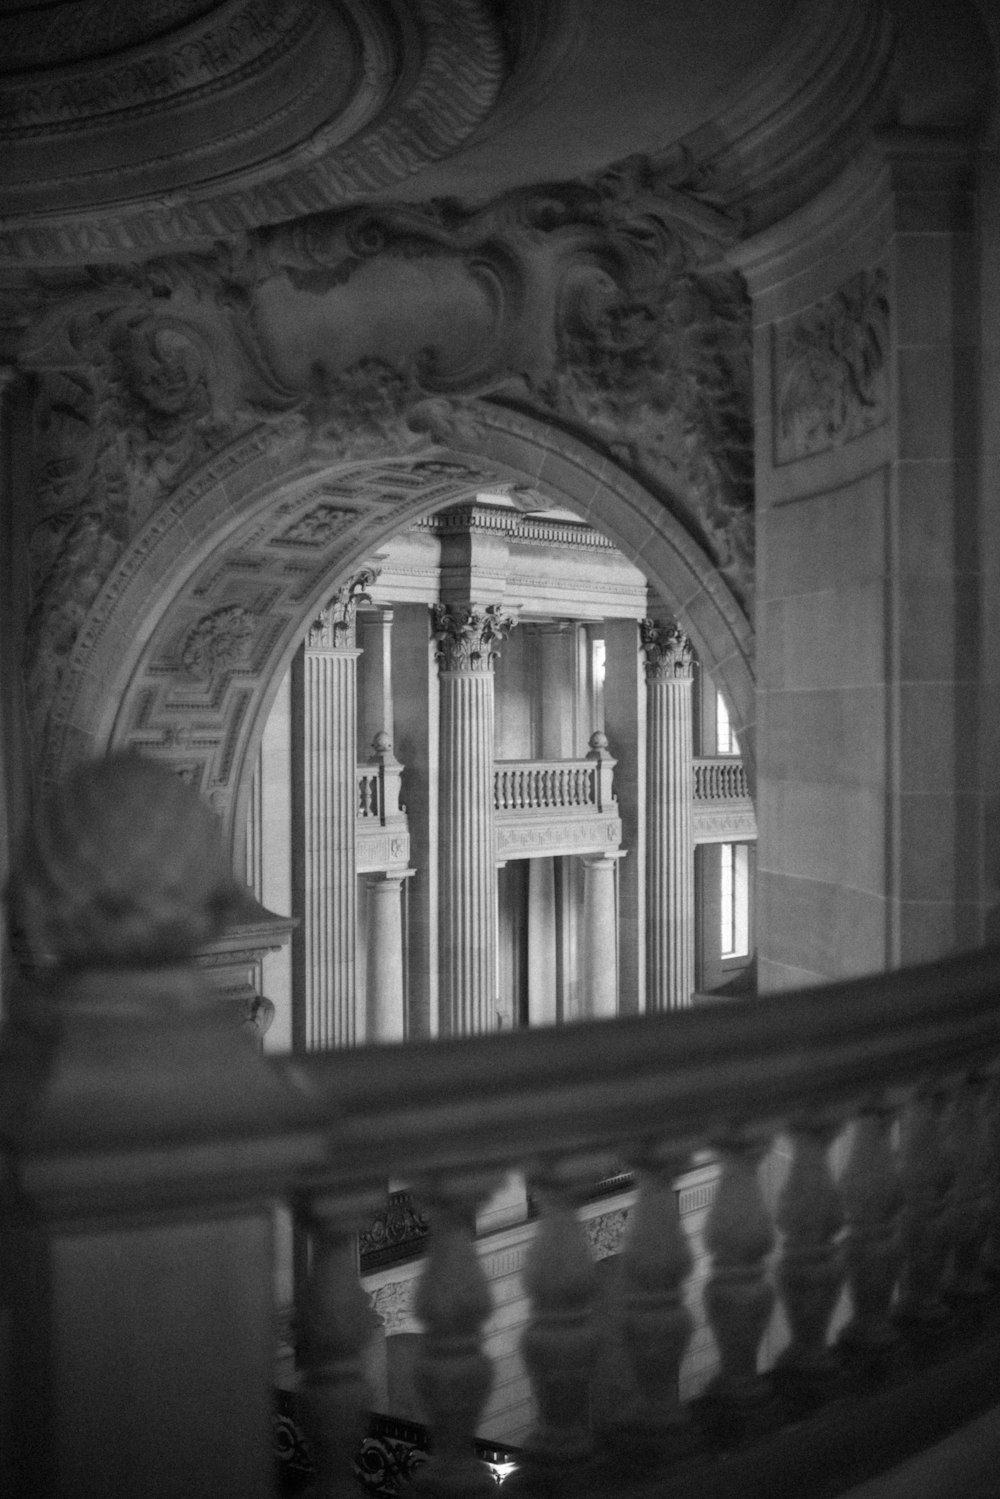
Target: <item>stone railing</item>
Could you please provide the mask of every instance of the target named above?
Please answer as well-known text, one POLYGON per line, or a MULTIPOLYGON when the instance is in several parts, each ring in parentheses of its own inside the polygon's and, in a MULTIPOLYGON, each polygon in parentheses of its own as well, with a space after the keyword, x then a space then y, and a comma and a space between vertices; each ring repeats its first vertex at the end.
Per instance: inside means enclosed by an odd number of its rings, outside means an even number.
POLYGON ((359 873, 405 866, 409 859, 410 842, 407 816, 400 800, 403 767, 395 757, 388 734, 380 733, 372 743, 372 761, 358 764, 356 768, 357 795, 355 833, 356 865, 359 873))
POLYGON ((739 758, 726 756, 696 757, 693 762, 692 836, 695 843, 738 841, 755 841, 757 836, 756 818, 745 767, 739 758))
POLYGON ((745 768, 741 760, 735 757, 713 757, 696 757, 693 762, 694 784, 694 799, 696 803, 701 802, 748 801, 751 797, 745 768))
POLYGON ((272 1316, 271 1207, 287 1199, 313 1246, 299 1305, 300 1408, 321 1493, 348 1495, 370 1403, 361 1369, 372 1317, 358 1280, 357 1233, 384 1201, 385 1181, 405 1183, 430 1230, 414 1311, 424 1330, 415 1375, 431 1432, 428 1492, 475 1495, 494 1492, 472 1444, 492 1374, 481 1343, 490 1304, 475 1241, 475 1212, 510 1168, 524 1171, 540 1213, 523 1280, 533 1307, 522 1350, 533 1385, 537 1417, 511 1491, 549 1494, 555 1474, 575 1494, 636 1497, 671 1471, 670 1494, 772 1492, 763 1475, 780 1472, 782 1495, 835 1494, 991 1405, 1000 1386, 1000 1025, 1000 954, 989 952, 915 971, 716 1008, 467 1039, 262 1058, 184 968, 79 972, 16 1004, 0 1052, 4 1153, 0 1314, 4 1355, 19 1372, 3 1393, 3 1492, 81 1499, 99 1495, 260 1499, 271 1492, 267 1390, 272 1316), (627 1359, 615 1409, 590 1400, 591 1379, 607 1352, 596 1316, 597 1276, 577 1209, 612 1160, 626 1164, 636 1182, 610 1334, 627 1359), (704 1235, 709 1260, 702 1290, 687 1284, 694 1256, 678 1215, 675 1181, 708 1151, 720 1165, 704 1235), (716 1349, 716 1373, 695 1402, 680 1401, 677 1378, 692 1324, 691 1296, 700 1297, 716 1349))
POLYGON ((500 858, 540 852, 555 856, 617 847, 621 839, 621 825, 613 789, 613 772, 617 762, 608 752, 607 740, 601 732, 591 736, 589 756, 572 760, 496 761, 494 769, 494 802, 496 825, 496 851, 500 858))

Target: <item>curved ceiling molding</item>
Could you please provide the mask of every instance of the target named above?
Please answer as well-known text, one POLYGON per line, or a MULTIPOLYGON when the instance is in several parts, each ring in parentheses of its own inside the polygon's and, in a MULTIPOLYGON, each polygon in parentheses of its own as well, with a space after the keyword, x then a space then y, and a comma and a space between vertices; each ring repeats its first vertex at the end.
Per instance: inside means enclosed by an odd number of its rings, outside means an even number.
POLYGON ((506 43, 493 7, 482 0, 285 0, 278 6, 267 0, 163 0, 139 7, 88 0, 61 0, 57 4, 31 6, 0 16, 0 185, 7 209, 0 223, 0 261, 54 263, 142 255, 359 200, 455 150, 492 111, 508 71, 506 43))
POLYGON ((844 0, 832 7, 828 0, 796 0, 777 45, 746 87, 703 126, 689 133, 675 148, 690 161, 690 177, 707 201, 736 216, 744 233, 754 233, 796 209, 836 177, 874 126, 891 118, 895 83, 893 72, 894 27, 885 6, 866 0, 844 0))

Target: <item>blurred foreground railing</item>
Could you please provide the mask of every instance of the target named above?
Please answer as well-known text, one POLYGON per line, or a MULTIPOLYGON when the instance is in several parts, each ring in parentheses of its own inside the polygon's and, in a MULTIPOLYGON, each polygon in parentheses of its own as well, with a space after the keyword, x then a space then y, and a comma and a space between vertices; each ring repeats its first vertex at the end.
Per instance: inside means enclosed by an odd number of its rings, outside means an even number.
POLYGON ((524 1277, 532 1308, 523 1348, 538 1413, 510 1492, 639 1495, 669 1471, 667 1494, 834 1494, 993 1403, 1000 1388, 1000 1334, 994 1289, 1000 1270, 1000 956, 992 951, 906 973, 709 1009, 459 1040, 261 1059, 182 969, 87 974, 63 981, 8 1029, 0 1056, 5 1150, 0 1366, 5 1374, 3 1492, 80 1499, 111 1493, 154 1499, 270 1494, 271 1206, 288 1198, 311 1239, 311 1270, 299 1303, 301 1403, 321 1495, 356 1493, 353 1465, 371 1402, 361 1372, 372 1317, 358 1281, 357 1233, 383 1203, 386 1180, 404 1184, 431 1225, 415 1311, 424 1329, 415 1376, 431 1435, 431 1457, 420 1473, 425 1492, 465 1496, 496 1491, 472 1444, 492 1375, 481 1341, 491 1302, 476 1249, 475 1214, 508 1169, 523 1170, 540 1214, 524 1277), (635 1172, 637 1197, 620 1263, 619 1328, 635 1387, 627 1414, 591 1410, 590 1385, 600 1353, 595 1316, 597 1278, 576 1208, 615 1159, 635 1172), (717 1347, 718 1372, 694 1403, 679 1400, 678 1373, 692 1325, 686 1284, 692 1261, 677 1211, 675 1180, 705 1150, 721 1169, 705 1236, 710 1260, 703 1307, 717 1347), (777 1314, 788 1334, 772 1369, 760 1370, 764 1332, 777 1314), (759 1170, 765 1158, 787 1163, 782 1186, 770 1194, 759 1170), (755 1462, 782 1473, 780 1488, 752 1487, 755 1462), (742 1443, 736 1465, 713 1454, 742 1443))

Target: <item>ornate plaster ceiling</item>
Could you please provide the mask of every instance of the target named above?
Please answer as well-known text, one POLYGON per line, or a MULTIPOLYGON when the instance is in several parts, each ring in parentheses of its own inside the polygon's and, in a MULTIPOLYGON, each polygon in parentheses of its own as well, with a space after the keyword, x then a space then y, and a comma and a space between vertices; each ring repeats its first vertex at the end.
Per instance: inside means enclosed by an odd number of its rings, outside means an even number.
POLYGON ((2 246, 8 255, 53 260, 152 252, 180 242, 211 238, 370 195, 456 148, 493 108, 510 65, 499 21, 489 0, 215 0, 157 0, 139 5, 113 0, 52 0, 0 12, 0 183, 5 197, 2 246))

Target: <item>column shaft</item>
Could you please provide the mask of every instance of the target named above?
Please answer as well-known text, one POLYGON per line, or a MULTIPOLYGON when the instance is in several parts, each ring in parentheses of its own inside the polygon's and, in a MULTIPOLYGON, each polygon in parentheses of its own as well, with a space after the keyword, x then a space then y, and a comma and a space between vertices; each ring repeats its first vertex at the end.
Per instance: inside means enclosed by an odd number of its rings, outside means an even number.
POLYGON ((494 662, 497 642, 504 639, 515 621, 496 604, 479 609, 463 604, 440 604, 433 607, 440 673, 440 1030, 453 1036, 496 1028, 496 982, 497 898, 494 823, 493 759, 494 743, 494 662))
POLYGON ((402 898, 403 879, 414 872, 410 870, 403 873, 378 873, 368 877, 367 1006, 366 1040, 373 1042, 393 1042, 405 1039, 405 961, 403 945, 402 898))
POLYGON ((294 1029, 297 1043, 309 1049, 354 1044, 357 1038, 355 982, 356 868, 355 862, 356 764, 356 713, 355 708, 356 650, 313 650, 307 646, 302 657, 300 714, 302 741, 298 770, 301 776, 301 821, 296 876, 301 929, 298 935, 299 1011, 294 1029))
POLYGON ((582 988, 583 1018, 609 1018, 618 1014, 618 969, 617 904, 615 882, 615 865, 620 855, 594 854, 581 857, 584 868, 583 958, 582 988))
POLYGON ((693 792, 692 739, 692 651, 687 639, 676 627, 646 620, 641 635, 647 658, 647 827, 647 1009, 651 1011, 689 1007, 694 987, 694 863, 691 818, 693 792))
POLYGON ((493 1029, 496 991, 496 873, 494 849, 493 754, 494 709, 492 673, 443 672, 441 680, 441 885, 441 1029, 444 1034, 462 1034, 493 1029))

